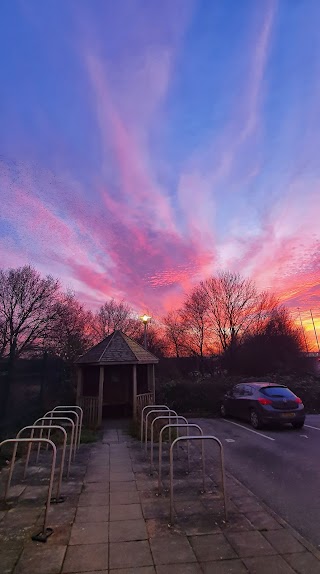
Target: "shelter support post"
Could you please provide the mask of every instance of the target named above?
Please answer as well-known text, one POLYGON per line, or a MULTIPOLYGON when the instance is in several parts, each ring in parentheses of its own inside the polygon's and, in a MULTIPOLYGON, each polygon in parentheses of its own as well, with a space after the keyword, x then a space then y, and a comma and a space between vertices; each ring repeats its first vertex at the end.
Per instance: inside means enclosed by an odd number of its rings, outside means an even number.
POLYGON ((78 366, 77 369, 77 387, 76 400, 76 404, 78 405, 80 404, 80 400, 83 393, 83 375, 81 366, 78 366))
POLYGON ((133 418, 135 422, 137 419, 137 368, 135 364, 133 366, 133 418))
POLYGON ((104 377, 104 366, 100 366, 99 375, 99 393, 98 414, 98 427, 101 427, 102 423, 102 417, 103 397, 104 377))

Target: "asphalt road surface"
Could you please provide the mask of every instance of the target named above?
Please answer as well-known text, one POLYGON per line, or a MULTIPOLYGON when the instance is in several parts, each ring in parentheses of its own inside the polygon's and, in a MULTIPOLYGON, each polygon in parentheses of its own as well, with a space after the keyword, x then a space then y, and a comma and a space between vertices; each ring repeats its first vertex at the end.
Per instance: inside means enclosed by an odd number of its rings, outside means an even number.
POLYGON ((320 415, 307 415, 304 428, 297 430, 292 429, 290 425, 283 428, 264 429, 256 431, 244 422, 234 419, 197 419, 193 421, 200 425, 206 433, 215 435, 221 440, 224 446, 226 468, 231 473, 308 540, 320 549, 320 415))

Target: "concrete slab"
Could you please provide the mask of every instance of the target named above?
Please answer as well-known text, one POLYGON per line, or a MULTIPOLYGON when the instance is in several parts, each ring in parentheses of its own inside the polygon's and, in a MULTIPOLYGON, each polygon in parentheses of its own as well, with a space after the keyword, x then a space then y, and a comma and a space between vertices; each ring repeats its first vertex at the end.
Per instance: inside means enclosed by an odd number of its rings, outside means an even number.
POLYGON ((87 507, 88 506, 108 506, 109 504, 109 492, 95 492, 87 493, 89 492, 85 492, 79 496, 79 506, 87 507))
POLYGON ((110 542, 118 542, 129 541, 144 540, 148 539, 148 535, 147 530, 144 519, 138 519, 136 520, 129 520, 115 521, 110 523, 110 542))
POLYGON ((169 564, 164 565, 156 566, 156 573, 159 574, 202 574, 202 571, 198 563, 185 563, 183 564, 175 564, 167 565, 169 564))
POLYGON ((271 545, 263 536, 260 532, 256 531, 250 531, 246 532, 230 532, 224 533, 230 543, 236 551, 240 557, 254 557, 276 554, 275 549, 271 545))
POLYGON ((204 574, 248 574, 248 571, 241 560, 237 559, 231 560, 225 560, 210 562, 200 563, 204 574))
POLYGON ((17 562, 23 549, 22 544, 16 541, 11 542, 1 543, 0 544, 1 568, 2 574, 10 574, 12 573, 17 562))
POLYGON ((143 513, 145 519, 156 518, 165 518, 169 523, 169 517, 170 511, 169 500, 157 500, 152 501, 148 502, 144 502, 141 504, 143 513))
POLYGON ((75 520, 77 522, 107 522, 109 518, 109 506, 91 506, 89 507, 78 507, 75 520))
POLYGON ((274 574, 294 574, 295 571, 291 568, 287 562, 280 556, 267 556, 269 557, 264 557, 244 558, 243 560, 246 567, 247 567, 250 574, 270 574, 271 572, 274 574))
POLYGON ((108 482, 100 482, 97 483, 93 482, 87 482, 89 483, 84 483, 82 491, 82 493, 91 493, 95 492, 100 493, 109 492, 110 490, 110 483, 108 482))
POLYGON ((61 569, 67 546, 52 545, 51 546, 40 543, 29 543, 24 549, 13 574, 59 574, 61 569))
POLYGON ((91 544, 106 543, 108 542, 109 524, 106 522, 100 523, 98 522, 93 523, 75 523, 72 527, 69 545, 91 544))
POLYGON ((279 530, 283 528, 271 515, 264 511, 258 511, 246 513, 245 515, 247 518, 257 530, 263 531, 268 530, 279 530))
POLYGON ((133 480, 134 480, 134 476, 133 472, 114 472, 110 471, 110 482, 118 482, 116 483, 123 482, 127 482, 133 480))
POLYGON ((115 505, 134 504, 140 503, 140 501, 138 491, 134 491, 130 492, 112 492, 110 495, 110 504, 111 506, 115 505))
MULTIPOLYGON (((114 569, 110 570, 110 574, 156 574, 156 572, 153 566, 148 566, 144 567, 119 569, 114 570, 114 569)), ((100 574, 98 573, 93 573, 96 574, 100 574)))
POLYGON ((236 553, 223 534, 209 534, 211 535, 197 536, 191 536, 189 539, 196 556, 199 562, 204 562, 218 560, 237 558, 236 553))
POLYGON ((167 564, 173 564, 193 562, 197 561, 195 554, 187 538, 183 536, 175 535, 170 536, 150 539, 150 545, 155 565, 157 566, 167 564))
POLYGON ((108 568, 108 544, 86 544, 84 545, 76 545, 68 547, 65 559, 63 566, 62 573, 77 573, 89 571, 103 570, 108 568))
POLYGON ((283 557, 294 569, 298 574, 320 574, 320 562, 309 552, 303 552, 305 553, 291 554, 285 554, 283 557))
POLYGON ((119 482, 111 482, 110 485, 110 492, 125 492, 136 491, 137 489, 136 483, 133 479, 129 481, 119 482))
POLYGON ((131 542, 110 543, 110 569, 114 568, 137 568, 143 566, 153 566, 153 561, 148 541, 133 541, 131 542))
POLYGON ((280 531, 275 531, 265 532, 264 535, 265 537, 279 553, 290 553, 303 552, 307 549, 288 531, 284 529, 280 531))
POLYGON ((120 504, 118 505, 114 505, 110 507, 110 521, 126 520, 133 519, 139 519, 143 517, 140 504, 120 504))

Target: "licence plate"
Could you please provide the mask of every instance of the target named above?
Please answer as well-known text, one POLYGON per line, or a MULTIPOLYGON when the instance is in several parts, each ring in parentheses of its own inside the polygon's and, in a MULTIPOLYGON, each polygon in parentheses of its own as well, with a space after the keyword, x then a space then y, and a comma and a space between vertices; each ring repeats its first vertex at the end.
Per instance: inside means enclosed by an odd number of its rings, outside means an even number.
POLYGON ((284 418, 293 418, 295 417, 295 413, 283 413, 280 415, 284 418))

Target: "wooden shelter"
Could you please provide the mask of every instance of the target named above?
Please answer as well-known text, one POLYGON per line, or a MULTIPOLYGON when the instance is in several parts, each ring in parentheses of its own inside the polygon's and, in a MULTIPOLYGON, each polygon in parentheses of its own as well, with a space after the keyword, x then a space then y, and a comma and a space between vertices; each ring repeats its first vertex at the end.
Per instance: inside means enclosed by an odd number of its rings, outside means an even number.
POLYGON ((126 416, 131 416, 135 419, 142 408, 148 404, 155 404, 155 366, 159 359, 121 331, 117 330, 93 347, 78 359, 76 363, 78 372, 77 387, 77 404, 84 409, 84 423, 94 427, 101 426, 103 417, 126 416))

